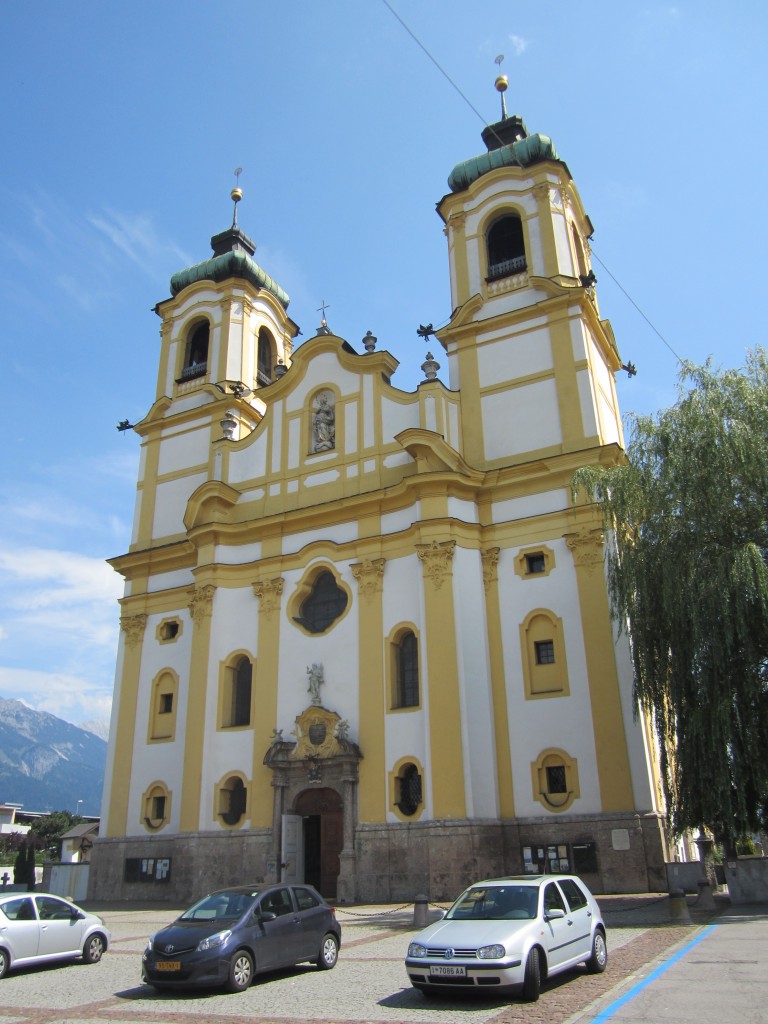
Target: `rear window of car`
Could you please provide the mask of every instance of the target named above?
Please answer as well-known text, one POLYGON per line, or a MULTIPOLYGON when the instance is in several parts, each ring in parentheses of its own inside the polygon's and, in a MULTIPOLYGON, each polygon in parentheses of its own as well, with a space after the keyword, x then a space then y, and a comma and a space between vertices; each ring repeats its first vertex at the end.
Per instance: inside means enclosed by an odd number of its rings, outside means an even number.
POLYGON ((295 888, 294 893, 299 911, 307 910, 320 905, 320 900, 311 892, 304 888, 295 888))
POLYGON ((559 881, 560 887, 565 895, 571 910, 574 911, 587 906, 588 901, 586 896, 575 881, 568 879, 563 879, 559 881))
POLYGON ((10 900, 0 905, 0 909, 8 920, 36 920, 36 914, 30 897, 21 897, 17 899, 10 900))

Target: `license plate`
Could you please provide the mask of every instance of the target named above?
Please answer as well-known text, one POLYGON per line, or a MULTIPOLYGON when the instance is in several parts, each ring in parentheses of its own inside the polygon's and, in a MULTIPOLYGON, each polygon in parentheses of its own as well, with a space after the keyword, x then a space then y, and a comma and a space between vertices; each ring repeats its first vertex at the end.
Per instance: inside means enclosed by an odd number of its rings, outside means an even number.
POLYGON ((466 970, 464 966, 448 965, 430 965, 430 975, 435 976, 441 976, 466 977, 466 970))
POLYGON ((155 966, 158 971, 178 971, 181 967, 181 963, 178 961, 158 961, 155 966))

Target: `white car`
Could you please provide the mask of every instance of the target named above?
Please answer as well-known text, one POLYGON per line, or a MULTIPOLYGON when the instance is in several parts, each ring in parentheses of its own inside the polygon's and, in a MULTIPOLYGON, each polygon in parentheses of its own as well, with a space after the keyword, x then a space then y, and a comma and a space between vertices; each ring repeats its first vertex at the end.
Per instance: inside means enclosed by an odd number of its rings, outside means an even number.
POLYGON ((520 991, 527 1002, 537 1000, 543 980, 584 962, 591 973, 603 972, 608 964, 605 926, 597 902, 580 879, 570 875, 527 875, 480 881, 463 892, 443 918, 426 928, 410 943, 405 963, 411 984, 428 996, 459 990, 487 993, 520 991))
POLYGON ((61 960, 79 957, 90 964, 100 961, 109 941, 109 933, 102 919, 57 896, 48 894, 15 892, 0 895, 0 979, 11 969, 50 960, 61 960))

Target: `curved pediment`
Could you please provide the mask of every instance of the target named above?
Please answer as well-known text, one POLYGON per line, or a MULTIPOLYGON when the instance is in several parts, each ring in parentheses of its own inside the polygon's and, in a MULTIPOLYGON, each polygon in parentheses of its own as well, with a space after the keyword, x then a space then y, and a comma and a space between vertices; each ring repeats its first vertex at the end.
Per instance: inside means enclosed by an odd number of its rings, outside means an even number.
POLYGON ((232 512, 240 496, 240 492, 234 488, 220 481, 208 481, 196 489, 189 498, 183 520, 187 530, 213 522, 221 523, 230 521, 232 512))

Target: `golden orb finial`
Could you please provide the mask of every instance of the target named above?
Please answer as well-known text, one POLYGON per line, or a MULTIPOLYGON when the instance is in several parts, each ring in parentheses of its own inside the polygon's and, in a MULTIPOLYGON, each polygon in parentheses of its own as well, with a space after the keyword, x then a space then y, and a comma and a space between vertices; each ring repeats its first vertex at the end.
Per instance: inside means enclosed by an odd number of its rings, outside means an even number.
POLYGON ((237 226, 237 205, 243 196, 243 192, 239 185, 239 177, 242 172, 242 167, 237 167, 234 171, 236 179, 236 184, 234 188, 232 188, 230 195, 234 205, 233 228, 237 226))
MULTIPOLYGON (((505 97, 504 94, 508 87, 508 77, 504 74, 499 73, 495 81, 495 88, 500 93, 501 99, 502 120, 506 120, 507 116, 505 97)), ((504 59, 504 54, 499 54, 494 61, 501 72, 501 65, 504 59)))

